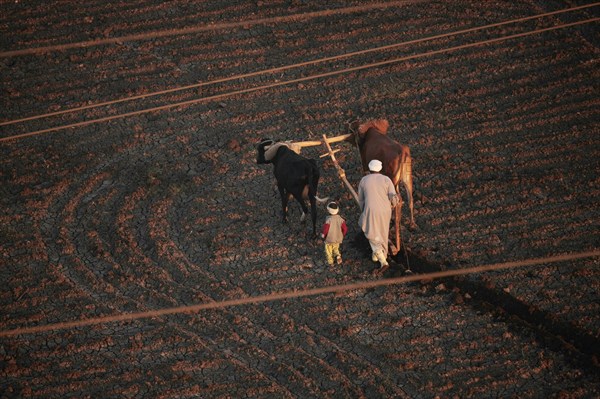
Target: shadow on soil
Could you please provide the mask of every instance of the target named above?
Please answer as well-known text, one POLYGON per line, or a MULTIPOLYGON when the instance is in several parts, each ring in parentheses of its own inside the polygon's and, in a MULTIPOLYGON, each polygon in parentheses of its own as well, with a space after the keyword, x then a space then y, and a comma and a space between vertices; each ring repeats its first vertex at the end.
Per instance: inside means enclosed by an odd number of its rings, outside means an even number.
MULTIPOLYGON (((553 350, 565 354, 568 359, 578 366, 588 369, 595 373, 600 373, 600 339, 568 322, 558 320, 555 315, 539 309, 534 305, 523 302, 506 292, 500 287, 496 287, 489 279, 485 279, 480 276, 467 275, 451 277, 435 280, 423 280, 420 284, 429 285, 435 287, 442 282, 448 288, 460 293, 463 298, 467 293, 470 298, 470 305, 494 314, 498 318, 514 326, 516 330, 533 332, 538 341, 553 350)), ((438 264, 428 261, 424 256, 414 253, 409 248, 403 249, 392 258, 391 267, 384 273, 384 278, 398 277, 409 274, 421 274, 441 271, 456 268, 448 264, 438 264)), ((360 247, 364 246, 359 236, 354 242, 360 247)), ((363 235, 362 240, 366 242, 366 251, 369 252, 368 243, 363 235)))

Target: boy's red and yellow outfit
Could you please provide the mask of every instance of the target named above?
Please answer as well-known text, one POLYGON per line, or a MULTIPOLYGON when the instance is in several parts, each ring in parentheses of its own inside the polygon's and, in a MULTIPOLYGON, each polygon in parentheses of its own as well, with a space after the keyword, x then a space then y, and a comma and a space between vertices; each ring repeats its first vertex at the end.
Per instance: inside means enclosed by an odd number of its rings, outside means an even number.
POLYGON ((347 232, 347 227, 344 219, 338 214, 328 215, 323 226, 321 237, 325 239, 325 253, 328 264, 333 265, 335 259, 338 264, 342 263, 340 248, 340 245, 343 241, 343 239, 347 232))

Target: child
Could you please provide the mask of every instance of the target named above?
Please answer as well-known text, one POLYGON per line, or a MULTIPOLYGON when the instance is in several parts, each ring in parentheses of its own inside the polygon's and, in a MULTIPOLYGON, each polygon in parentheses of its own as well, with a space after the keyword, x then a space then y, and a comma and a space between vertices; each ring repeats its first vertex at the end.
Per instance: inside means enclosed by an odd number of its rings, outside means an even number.
POLYGON ((326 217, 326 219, 322 229, 321 238, 325 239, 325 253, 327 261, 330 266, 334 264, 334 257, 338 265, 342 263, 340 248, 340 244, 342 243, 343 239, 347 232, 347 227, 344 219, 338 214, 339 210, 338 206, 335 202, 331 202, 327 205, 327 209, 330 215, 326 217))

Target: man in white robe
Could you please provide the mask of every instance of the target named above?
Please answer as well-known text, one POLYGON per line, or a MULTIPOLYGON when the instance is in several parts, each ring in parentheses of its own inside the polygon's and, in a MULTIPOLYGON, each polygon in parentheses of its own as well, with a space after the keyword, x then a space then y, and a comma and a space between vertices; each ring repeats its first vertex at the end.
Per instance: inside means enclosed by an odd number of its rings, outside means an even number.
POLYGON ((362 211, 359 220, 359 225, 364 233, 370 244, 373 253, 372 258, 375 262, 379 261, 382 268, 386 269, 389 265, 387 261, 389 230, 392 212, 392 208, 398 204, 398 197, 394 186, 390 178, 380 173, 382 166, 381 160, 372 160, 368 165, 371 173, 363 177, 360 182, 358 189, 359 205, 362 211))

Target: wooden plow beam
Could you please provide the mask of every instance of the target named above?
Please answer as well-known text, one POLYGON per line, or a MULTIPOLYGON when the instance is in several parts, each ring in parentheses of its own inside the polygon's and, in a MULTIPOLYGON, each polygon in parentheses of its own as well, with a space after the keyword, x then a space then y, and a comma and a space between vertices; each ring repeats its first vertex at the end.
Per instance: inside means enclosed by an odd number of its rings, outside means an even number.
MULTIPOLYGON (((335 153, 332 149, 329 143, 334 141, 329 141, 325 134, 323 134, 323 143, 326 147, 329 155, 334 164, 340 178, 346 186, 359 206, 359 201, 358 196, 356 192, 352 186, 346 178, 345 170, 340 166, 335 157, 335 153)), ((342 136, 337 136, 340 137, 342 136)))
MULTIPOLYGON (((352 186, 348 181, 344 169, 339 164, 334 154, 339 151, 339 149, 333 150, 329 144, 343 141, 352 136, 352 134, 347 134, 329 138, 324 134, 322 134, 323 140, 319 141, 306 141, 293 143, 301 148, 306 147, 324 145, 328 151, 327 154, 321 155, 321 158, 328 156, 330 157, 338 174, 338 175, 353 197, 359 207, 360 206, 359 202, 358 195, 352 186)), ((390 248, 390 252, 395 256, 399 251, 401 247, 400 229, 400 225, 398 207, 402 205, 401 198, 399 204, 394 210, 395 216, 395 235, 396 241, 395 245, 389 238, 388 243, 390 248)))

